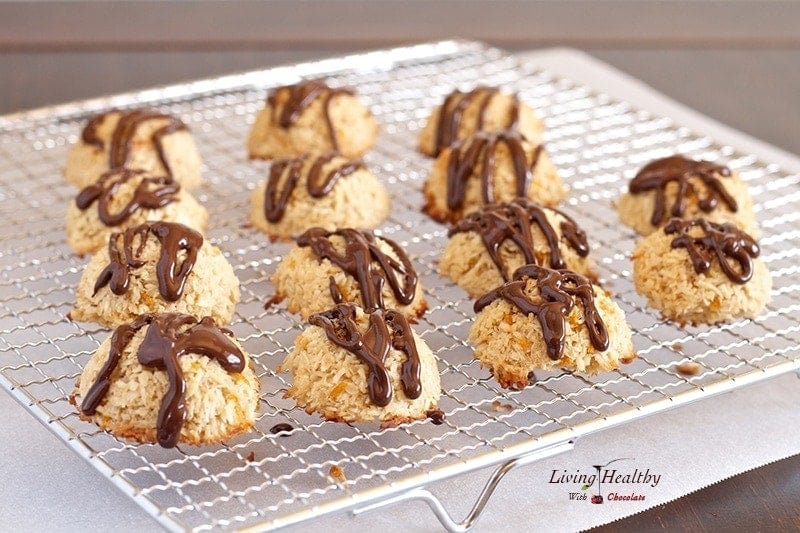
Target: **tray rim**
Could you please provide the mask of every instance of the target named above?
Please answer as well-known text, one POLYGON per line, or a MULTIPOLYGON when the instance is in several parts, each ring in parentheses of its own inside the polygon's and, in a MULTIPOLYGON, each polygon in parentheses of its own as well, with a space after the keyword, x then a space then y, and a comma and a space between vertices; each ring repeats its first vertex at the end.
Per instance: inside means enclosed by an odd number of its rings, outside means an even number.
MULTIPOLYGON (((41 107, 0 116, 0 133, 13 133, 41 122, 64 119, 113 107, 152 103, 166 104, 192 97, 207 97, 235 90, 261 87, 265 76, 278 77, 291 70, 293 77, 308 75, 330 75, 353 70, 353 61, 368 59, 380 64, 382 69, 391 70, 395 64, 432 57, 448 57, 471 51, 500 53, 529 75, 545 72, 554 81, 564 80, 582 86, 592 95, 603 95, 615 102, 629 102, 598 90, 586 83, 539 68, 534 69, 515 54, 479 41, 463 39, 450 39, 375 50, 211 77, 41 107), (380 63, 382 57, 396 54, 402 56, 391 60, 391 64, 380 63), (426 49, 432 50, 423 54, 417 53, 426 49)), ((353 511, 426 485, 527 457, 552 449, 567 451, 577 438, 775 377, 800 369, 800 358, 776 364, 765 369, 754 369, 746 373, 692 389, 639 406, 554 431, 540 437, 488 452, 464 462, 458 462, 355 493, 349 492, 326 502, 270 520, 255 523, 244 528, 249 531, 287 527, 337 512, 353 511)), ((159 524, 170 530, 179 531, 187 529, 182 522, 172 517, 145 496, 132 483, 117 475, 105 461, 97 461, 87 446, 69 434, 36 398, 13 384, 4 374, 0 372, 0 385, 28 412, 82 458, 132 499, 159 524)), ((674 127, 685 127, 693 134, 699 134, 698 129, 675 122, 674 127)), ((757 151, 754 155, 761 165, 775 164, 766 162, 757 151)), ((651 113, 646 107, 636 103, 633 108, 651 113)), ((719 146, 718 135, 709 135, 715 145, 719 146)), ((739 143, 730 142, 736 150, 739 143)))

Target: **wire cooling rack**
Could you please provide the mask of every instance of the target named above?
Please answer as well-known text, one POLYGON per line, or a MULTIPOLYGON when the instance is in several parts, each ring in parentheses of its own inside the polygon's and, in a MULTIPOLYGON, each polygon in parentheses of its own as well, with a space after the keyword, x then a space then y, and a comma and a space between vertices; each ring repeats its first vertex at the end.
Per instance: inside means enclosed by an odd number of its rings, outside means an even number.
POLYGON ((274 528, 336 511, 373 508, 410 498, 426 499, 446 527, 457 528, 425 486, 438 480, 490 466, 498 467, 463 526, 472 524, 503 474, 515 466, 564 449, 579 436, 800 367, 800 208, 800 178, 688 129, 577 84, 525 66, 503 52, 477 43, 442 42, 248 73, 51 108, 0 118, 0 313, 0 383, 36 417, 169 529, 274 528), (80 370, 109 331, 66 320, 84 264, 65 244, 63 216, 76 191, 60 176, 68 152, 88 115, 103 109, 147 104, 178 115, 191 127, 205 160, 207 185, 197 195, 211 213, 210 239, 224 251, 242 283, 242 299, 231 327, 255 360, 262 387, 261 411, 255 431, 217 446, 165 448, 124 442, 79 419, 68 399, 80 370), (370 424, 349 425, 322 421, 283 399, 289 377, 274 372, 304 325, 280 306, 263 307, 274 291, 268 280, 289 246, 269 241, 246 225, 249 193, 266 175, 267 163, 246 160, 245 136, 270 87, 322 75, 335 84, 356 86, 383 126, 377 146, 365 159, 393 194, 393 213, 380 230, 406 247, 420 271, 430 308, 416 328, 436 354, 442 378, 444 425, 421 421, 386 430, 370 424), (473 359, 465 339, 473 318, 472 303, 462 291, 436 274, 436 262, 447 237, 445 228, 420 213, 420 186, 432 162, 415 151, 416 138, 431 108, 455 87, 468 88, 481 83, 516 91, 545 118, 547 149, 573 191, 564 208, 586 229, 604 283, 627 314, 640 357, 622 369, 591 378, 564 372, 537 372, 537 383, 521 391, 503 391, 473 359), (636 235, 619 224, 611 204, 643 163, 677 152, 726 163, 748 182, 763 230, 762 255, 773 276, 772 302, 759 318, 712 327, 680 327, 661 319, 632 289, 629 259, 636 235), (287 436, 274 436, 269 429, 282 421, 296 428, 287 436), (328 474, 331 466, 341 466, 347 482, 335 482, 328 474), (682 375, 679 364, 694 362, 697 375, 682 375))

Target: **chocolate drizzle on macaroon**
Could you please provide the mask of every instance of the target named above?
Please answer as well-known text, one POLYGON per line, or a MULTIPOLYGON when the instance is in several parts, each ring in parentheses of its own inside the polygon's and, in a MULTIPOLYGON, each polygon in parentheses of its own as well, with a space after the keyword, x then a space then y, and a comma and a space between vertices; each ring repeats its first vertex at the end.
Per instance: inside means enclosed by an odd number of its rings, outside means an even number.
POLYGON ((508 202, 488 205, 452 225, 449 231, 450 236, 457 233, 473 231, 479 235, 489 255, 506 282, 510 280, 508 269, 500 257, 500 247, 507 241, 513 242, 523 255, 526 264, 540 264, 535 252, 535 244, 531 225, 535 224, 543 233, 549 249, 549 267, 555 269, 563 269, 567 267, 560 250, 560 235, 547 218, 546 209, 564 218, 559 225, 561 235, 575 252, 583 258, 590 252, 585 232, 566 214, 556 209, 546 208, 525 198, 518 198, 508 202))
MULTIPOLYGON (((407 254, 397 243, 389 239, 377 237, 371 232, 346 228, 331 232, 319 227, 310 229, 297 238, 297 244, 301 247, 309 246, 319 260, 327 259, 356 280, 360 291, 363 308, 368 312, 384 308, 382 290, 384 284, 388 284, 399 304, 406 305, 410 304, 415 296, 417 284, 417 275, 407 254), (345 243, 342 254, 337 251, 332 239, 333 235, 341 237, 345 243), (378 238, 389 246, 397 259, 383 252, 378 245, 378 238)), ((331 276, 330 283, 330 293, 335 303, 344 302, 344 297, 331 276)))
POLYGON ((317 99, 322 99, 322 111, 329 133, 329 137, 333 150, 338 150, 338 141, 330 113, 330 105, 333 98, 339 95, 354 95, 354 90, 347 88, 331 88, 322 80, 310 80, 293 85, 276 88, 269 95, 267 101, 273 110, 273 119, 275 124, 281 128, 285 129, 295 124, 307 108, 311 106, 317 99), (288 92, 288 97, 282 98, 278 96, 288 92))
POLYGON ((505 145, 512 162, 515 178, 515 196, 520 197, 526 196, 528 188, 543 148, 541 144, 536 147, 530 161, 524 145, 524 139, 518 132, 509 131, 491 133, 480 132, 472 137, 451 146, 447 162, 447 206, 452 212, 462 208, 465 200, 467 183, 479 163, 481 164, 481 193, 484 205, 495 202, 493 187, 494 162, 497 150, 500 145, 505 145))
POLYGON ((651 162, 641 169, 630 183, 629 190, 633 195, 655 190, 655 203, 651 221, 652 226, 659 226, 671 217, 683 217, 690 197, 695 197, 699 208, 706 213, 716 210, 721 200, 733 213, 738 210, 737 202, 726 189, 720 177, 731 177, 730 168, 705 161, 696 161, 677 155, 651 162), (678 186, 674 201, 667 214, 666 197, 666 187, 673 182, 678 186), (705 197, 701 197, 701 193, 690 179, 699 179, 705 185, 705 197))
POLYGON ((567 318, 574 307, 576 300, 582 302, 584 321, 591 342, 596 350, 605 351, 609 346, 609 337, 604 323, 595 305, 593 286, 587 278, 570 270, 556 270, 529 264, 516 269, 512 280, 486 294, 475 302, 474 307, 475 313, 479 312, 496 300, 503 299, 518 308, 522 313, 535 315, 541 325, 548 355, 551 360, 557 361, 563 356, 567 318), (526 292, 526 286, 529 280, 535 281, 539 295, 531 297, 526 292))
POLYGON ((403 314, 395 310, 375 309, 368 312, 369 324, 363 335, 359 330, 356 320, 356 305, 351 303, 341 303, 330 310, 312 315, 309 320, 311 324, 322 328, 330 341, 354 354, 368 368, 367 383, 369 398, 375 406, 384 407, 391 402, 393 395, 393 387, 385 362, 391 348, 402 352, 407 356, 402 365, 400 378, 405 395, 412 400, 418 398, 422 393, 420 360, 410 325, 403 314))
MULTIPOLYGON (((474 102, 478 102, 477 109, 477 120, 474 131, 482 131, 486 120, 486 113, 493 98, 500 93, 499 89, 492 87, 478 87, 468 92, 454 91, 448 95, 441 107, 437 123, 435 136, 436 142, 434 155, 438 155, 441 150, 448 147, 456 141, 465 110, 474 102)), ((504 129, 511 130, 515 128, 519 119, 519 110, 520 104, 516 95, 512 95, 512 104, 509 110, 504 129)))
POLYGON ((160 221, 145 223, 122 232, 113 233, 109 240, 108 250, 110 262, 99 275, 94 286, 94 294, 107 285, 114 294, 119 295, 125 294, 129 288, 131 271, 147 264, 141 257, 150 236, 154 236, 160 244, 160 256, 156 266, 156 272, 160 295, 166 300, 172 302, 177 300, 182 296, 185 283, 195 264, 198 252, 204 241, 203 236, 198 232, 182 224, 160 221))
POLYGON ((173 447, 177 445, 186 416, 185 404, 186 386, 182 370, 178 361, 181 356, 192 353, 214 359, 222 368, 231 373, 241 373, 245 367, 245 356, 231 338, 233 334, 229 330, 219 327, 210 316, 199 320, 191 316, 177 313, 167 313, 158 315, 150 314, 141 315, 129 323, 118 327, 112 335, 108 358, 96 377, 94 382, 83 399, 80 408, 81 412, 88 416, 94 415, 112 384, 113 376, 125 350, 140 329, 147 328, 144 338, 137 352, 138 362, 144 366, 166 371, 169 381, 168 389, 162 401, 157 420, 157 442, 164 447, 173 447))
POLYGON ((180 188, 179 184, 167 176, 149 176, 142 171, 118 168, 109 171, 104 174, 94 183, 82 189, 75 199, 77 207, 82 210, 88 209, 93 203, 97 202, 98 216, 101 222, 107 226, 111 227, 119 225, 126 221, 131 215, 141 209, 157 209, 175 201, 180 188), (132 180, 139 180, 128 203, 123 206, 115 213, 111 213, 111 205, 120 187, 132 180))
POLYGON ((703 274, 710 270, 713 258, 716 257, 722 270, 730 280, 738 284, 746 284, 753 276, 753 258, 758 257, 760 253, 760 248, 754 239, 731 223, 718 224, 701 218, 689 220, 672 218, 664 228, 664 233, 676 235, 671 244, 671 248, 685 248, 689 255, 696 273, 703 274), (703 233, 694 237, 692 228, 699 228, 703 233), (732 267, 731 261, 739 264, 739 271, 732 267))
MULTIPOLYGON (((264 200, 264 211, 265 217, 269 222, 276 223, 283 218, 291 196, 299 182, 310 156, 306 154, 297 158, 276 160, 271 166, 266 186, 264 200)), ((323 168, 341 155, 335 151, 330 151, 323 154, 316 156, 306 172, 306 188, 309 195, 315 198, 320 198, 329 194, 339 179, 343 178, 365 167, 361 159, 346 160, 332 166, 328 171, 323 173, 323 168)))
POLYGON ((98 129, 108 116, 114 114, 119 114, 119 119, 113 131, 108 147, 108 168, 127 167, 134 139, 139 128, 150 121, 168 121, 164 125, 157 128, 151 135, 150 140, 167 175, 172 177, 172 170, 167 160, 163 144, 163 138, 169 134, 188 129, 185 123, 175 117, 151 109, 134 109, 125 111, 113 110, 93 117, 87 124, 82 133, 82 139, 85 144, 92 145, 102 150, 107 146, 98 135, 98 129))

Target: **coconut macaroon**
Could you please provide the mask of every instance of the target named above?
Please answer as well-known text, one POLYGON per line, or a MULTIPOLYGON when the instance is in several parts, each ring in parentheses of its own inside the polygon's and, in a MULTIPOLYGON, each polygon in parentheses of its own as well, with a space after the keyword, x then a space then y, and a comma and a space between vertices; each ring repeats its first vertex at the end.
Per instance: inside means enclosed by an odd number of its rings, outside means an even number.
POLYGON ((76 290, 76 305, 70 313, 70 318, 77 321, 95 322, 108 327, 115 327, 145 313, 179 312, 196 316, 212 316, 218 323, 227 324, 233 316, 234 308, 240 297, 239 282, 231 266, 218 248, 205 241, 200 233, 180 224, 165 222, 149 222, 111 235, 107 248, 98 252, 92 257, 83 274, 76 290))
POLYGON ((371 113, 358 99, 351 88, 331 88, 323 80, 310 80, 295 85, 276 88, 268 96, 265 108, 258 114, 249 136, 247 145, 251 158, 291 158, 307 152, 320 152, 335 150, 347 157, 360 157, 374 144, 379 128, 371 113))
POLYGON ((587 278, 568 270, 555 270, 535 265, 525 265, 516 271, 512 280, 488 293, 476 301, 474 310, 478 313, 469 333, 469 339, 475 348, 475 356, 493 375, 502 387, 519 390, 530 384, 530 372, 538 369, 549 370, 557 367, 592 374, 617 369, 620 363, 628 363, 635 358, 631 332, 623 312, 604 290, 592 284, 587 278))
POLYGON ((312 228, 297 238, 297 246, 290 251, 278 266, 272 278, 272 282, 276 288, 275 300, 286 299, 288 310, 293 313, 299 313, 305 321, 313 313, 322 312, 341 302, 354 302, 366 310, 385 308, 396 309, 412 319, 423 315, 427 307, 421 284, 409 257, 399 244, 387 238, 376 236, 371 232, 347 228, 331 231, 320 228, 312 228))
POLYGON ((507 130, 517 130, 522 137, 534 144, 540 144, 542 139, 543 124, 530 107, 519 100, 515 94, 507 94, 494 87, 478 87, 468 92, 454 91, 447 96, 442 105, 434 109, 420 135, 419 150, 426 155, 435 156, 455 142, 469 137, 478 132, 497 132, 507 130))
POLYGON ((731 223, 718 224, 702 219, 685 220, 674 218, 663 228, 652 233, 637 244, 632 255, 634 284, 637 292, 646 297, 650 306, 660 310, 665 317, 681 323, 717 323, 739 317, 755 318, 769 302, 772 281, 766 266, 758 257, 760 251, 755 239, 731 223))
POLYGON ((120 326, 101 345, 86 365, 77 382, 74 398, 82 419, 91 421, 118 437, 170 447, 182 444, 200 445, 220 442, 253 427, 259 402, 259 381, 253 369, 251 358, 242 348, 231 332, 216 325, 209 316, 201 320, 188 315, 168 313, 141 315, 129 323, 120 326))
POLYGON ((393 310, 380 309, 367 313, 353 303, 336 305, 333 309, 311 316, 309 327, 296 338, 294 349, 285 358, 278 370, 292 373, 292 385, 285 394, 310 413, 316 412, 328 420, 351 423, 358 422, 380 421, 384 427, 424 418, 436 408, 441 392, 440 378, 436 361, 429 347, 411 328, 403 313, 393 310))
POLYGON ((737 173, 724 166, 705 161, 696 161, 677 155, 654 161, 643 167, 629 184, 629 191, 618 199, 617 204, 620 220, 641 235, 648 235, 664 225, 673 217, 688 219, 700 216, 714 222, 731 222, 753 235, 758 235, 758 225, 754 214, 753 203, 746 184, 737 173))
POLYGON ((439 222, 456 221, 490 203, 509 201, 518 197, 525 197, 547 206, 557 205, 567 194, 567 189, 542 145, 528 142, 515 132, 507 131, 496 133, 479 133, 444 149, 437 158, 423 188, 425 199, 423 211, 439 222))
POLYGON ((328 152, 321 154, 306 154, 294 159, 275 160, 265 181, 252 192, 250 218, 253 225, 274 240, 294 237, 312 227, 321 227, 331 231, 341 227, 372 229, 385 220, 391 208, 391 201, 388 193, 376 176, 369 171, 360 159, 348 159, 335 152, 328 152))
POLYGON ((188 190, 199 186, 201 179, 200 171, 202 162, 194 140, 185 124, 179 118, 148 109, 115 110, 97 115, 90 119, 82 131, 81 138, 69 154, 64 173, 67 180, 81 188, 93 183, 108 170, 120 167, 142 170, 153 174, 170 176, 188 190))
POLYGON ((180 223, 201 231, 205 230, 208 217, 207 211, 188 193, 184 191, 178 183, 165 176, 153 175, 145 172, 126 169, 115 169, 104 174, 99 180, 83 189, 68 207, 66 218, 67 243, 80 255, 98 250, 106 245, 111 234, 150 221, 160 220, 180 223))
POLYGON ((545 207, 523 198, 519 198, 507 203, 491 204, 455 223, 449 230, 450 239, 439 262, 439 272, 465 289, 472 298, 476 298, 510 280, 513 272, 524 264, 537 264, 556 269, 569 269, 590 277, 595 277, 592 261, 588 258, 589 248, 585 232, 567 215, 555 209, 545 207))

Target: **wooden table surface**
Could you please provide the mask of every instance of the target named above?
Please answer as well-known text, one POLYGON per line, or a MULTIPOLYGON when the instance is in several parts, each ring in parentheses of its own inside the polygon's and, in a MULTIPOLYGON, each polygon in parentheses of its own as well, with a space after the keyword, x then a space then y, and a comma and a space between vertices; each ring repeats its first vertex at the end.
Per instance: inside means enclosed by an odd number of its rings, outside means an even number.
POLYGON ((632 533, 651 530, 683 531, 800 531, 800 454, 734 477, 669 503, 590 531, 602 533, 615 531, 632 533))
MULTIPOLYGON (((607 48, 588 51, 593 55, 637 77, 664 93, 715 119, 794 153, 800 153, 800 122, 797 118, 800 90, 800 49, 728 50, 628 50, 607 48)), ((168 83, 320 57, 348 51, 307 49, 284 52, 253 50, 212 51, 139 51, 117 52, 75 51, 59 53, 12 52, 0 54, 0 69, 6 82, 0 86, 0 114, 39 106, 168 83)), ((800 455, 740 475, 667 504, 603 527, 599 531, 688 530, 744 530, 749 531, 800 530, 800 455)))

